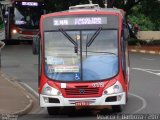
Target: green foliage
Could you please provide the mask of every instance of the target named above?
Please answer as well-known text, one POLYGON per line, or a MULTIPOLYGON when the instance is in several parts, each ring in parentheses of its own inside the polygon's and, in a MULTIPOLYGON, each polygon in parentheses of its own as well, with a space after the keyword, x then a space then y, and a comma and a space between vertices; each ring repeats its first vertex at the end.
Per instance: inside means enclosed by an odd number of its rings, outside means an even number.
POLYGON ((132 24, 133 25, 136 23, 140 26, 141 30, 160 30, 160 13, 159 15, 160 7, 160 2, 159 2, 156 0, 144 0, 137 5, 132 8, 128 13, 129 14, 128 17, 129 20, 132 24))
POLYGON ((140 28, 140 30, 146 31, 149 30, 156 30, 155 27, 154 22, 153 24, 149 17, 144 15, 145 14, 140 13, 136 13, 136 15, 133 14, 128 16, 128 19, 132 25, 133 26, 135 25, 133 24, 138 24, 140 28))

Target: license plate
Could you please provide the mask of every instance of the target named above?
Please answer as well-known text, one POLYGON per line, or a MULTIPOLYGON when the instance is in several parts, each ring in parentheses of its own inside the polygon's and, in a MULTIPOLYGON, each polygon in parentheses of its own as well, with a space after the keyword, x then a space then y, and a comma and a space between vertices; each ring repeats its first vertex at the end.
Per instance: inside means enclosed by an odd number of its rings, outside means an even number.
POLYGON ((89 106, 89 102, 85 101, 79 101, 81 102, 77 102, 76 101, 75 106, 89 106))

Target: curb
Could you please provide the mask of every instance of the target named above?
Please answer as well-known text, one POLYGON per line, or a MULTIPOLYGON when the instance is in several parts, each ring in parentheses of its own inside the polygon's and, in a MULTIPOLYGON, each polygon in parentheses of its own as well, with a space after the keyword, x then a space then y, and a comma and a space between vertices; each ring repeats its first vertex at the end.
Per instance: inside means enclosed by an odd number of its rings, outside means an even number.
POLYGON ((141 49, 143 50, 133 49, 129 49, 129 52, 141 53, 148 54, 153 54, 160 55, 160 52, 159 51, 155 51, 151 50, 150 51, 146 50, 141 49))
POLYGON ((15 79, 10 77, 6 74, 1 71, 0 72, 1 76, 3 77, 14 86, 15 86, 21 90, 19 91, 23 92, 21 93, 25 95, 26 99, 28 99, 29 102, 27 106, 21 110, 17 111, 13 113, 10 114, 21 116, 26 114, 30 112, 33 106, 33 101, 31 97, 30 97, 28 92, 17 82, 16 83, 15 79))

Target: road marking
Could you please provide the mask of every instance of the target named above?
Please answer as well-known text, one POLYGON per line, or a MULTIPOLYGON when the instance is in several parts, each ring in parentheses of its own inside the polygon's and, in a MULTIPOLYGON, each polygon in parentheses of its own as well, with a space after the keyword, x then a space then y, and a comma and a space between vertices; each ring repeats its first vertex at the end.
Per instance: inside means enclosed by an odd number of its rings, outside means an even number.
POLYGON ((133 49, 131 49, 131 52, 137 52, 137 50, 133 49))
POLYGON ((155 51, 149 51, 150 54, 155 54, 157 52, 155 51))
POLYGON ((137 110, 132 113, 134 114, 139 113, 141 111, 146 108, 147 104, 146 100, 142 97, 132 93, 128 93, 131 95, 138 98, 142 101, 142 107, 137 110))
POLYGON ((160 73, 154 73, 156 72, 160 72, 160 70, 156 70, 148 69, 136 68, 132 68, 133 70, 137 70, 145 72, 159 76, 160 76, 160 73))
MULTIPOLYGON (((39 97, 39 93, 38 93, 32 88, 27 84, 23 82, 19 82, 26 87, 28 89, 37 97, 39 97)), ((41 108, 41 110, 37 113, 41 114, 46 112, 48 110, 45 108, 41 108)))
POLYGON ((28 89, 37 97, 39 97, 39 94, 32 88, 27 84, 23 82, 18 82, 23 85, 28 89))
POLYGON ((151 58, 147 58, 143 57, 145 58, 141 58, 145 60, 150 60, 151 61, 156 60, 151 58))
POLYGON ((140 50, 140 53, 146 53, 146 51, 144 50, 140 50))
MULTIPOLYGON (((160 70, 156 70, 150 69, 143 69, 147 71, 159 72, 160 72, 160 70)), ((136 69, 137 69, 137 68, 136 67, 136 69)), ((138 67, 138 69, 139 69, 139 68, 138 67)))

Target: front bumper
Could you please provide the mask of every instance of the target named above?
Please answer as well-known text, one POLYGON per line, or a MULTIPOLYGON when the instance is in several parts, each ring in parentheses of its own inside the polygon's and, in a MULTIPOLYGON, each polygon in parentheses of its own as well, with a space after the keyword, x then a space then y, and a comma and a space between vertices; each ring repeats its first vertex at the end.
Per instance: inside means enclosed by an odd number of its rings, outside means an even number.
POLYGON ((15 33, 17 34, 11 34, 11 39, 17 40, 21 41, 19 40, 29 40, 29 41, 33 40, 34 37, 36 37, 36 35, 30 35, 15 33))
POLYGON ((40 94, 40 106, 43 107, 51 107, 66 106, 75 106, 76 104, 76 102, 83 102, 81 101, 89 102, 89 106, 97 106, 112 105, 122 105, 126 104, 126 93, 124 92, 121 93, 108 95, 102 95, 101 97, 85 98, 65 98, 62 96, 52 96, 44 95, 40 94), (117 98, 112 101, 107 98, 117 98), (54 99, 54 101, 50 101, 49 99, 54 99), (47 100, 49 101, 46 101, 47 100))

